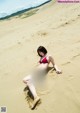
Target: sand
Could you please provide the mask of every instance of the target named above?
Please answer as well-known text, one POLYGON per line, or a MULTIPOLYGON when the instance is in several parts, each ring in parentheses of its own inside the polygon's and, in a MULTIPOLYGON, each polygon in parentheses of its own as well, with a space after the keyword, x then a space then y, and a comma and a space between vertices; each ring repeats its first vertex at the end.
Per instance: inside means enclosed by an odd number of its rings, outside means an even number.
POLYGON ((2 21, 0 21, 0 106, 6 106, 7 108, 7 113, 60 113, 80 113, 80 4, 76 3, 70 4, 60 4, 54 1, 53 3, 53 1, 40 7, 38 11, 33 15, 28 17, 28 18, 17 17, 13 17, 9 19, 2 21), (41 45, 45 46, 48 50, 49 54, 51 54, 54 58, 56 63, 63 72, 62 74, 58 75, 53 71, 48 72, 47 76, 49 84, 49 85, 46 92, 45 93, 41 92, 39 94, 42 100, 41 104, 34 110, 33 111, 30 109, 24 93, 25 84, 23 84, 22 80, 25 76, 29 74, 31 69, 34 68, 39 59, 37 55, 36 48, 41 45))

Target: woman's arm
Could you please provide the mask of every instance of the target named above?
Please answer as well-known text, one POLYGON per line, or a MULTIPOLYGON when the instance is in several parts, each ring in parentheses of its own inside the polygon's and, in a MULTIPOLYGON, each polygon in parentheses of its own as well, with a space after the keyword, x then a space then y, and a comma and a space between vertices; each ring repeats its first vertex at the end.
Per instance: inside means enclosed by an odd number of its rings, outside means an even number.
POLYGON ((56 65, 52 56, 49 56, 49 62, 51 62, 53 66, 56 71, 57 74, 61 74, 63 72, 59 69, 58 69, 57 65, 56 65))

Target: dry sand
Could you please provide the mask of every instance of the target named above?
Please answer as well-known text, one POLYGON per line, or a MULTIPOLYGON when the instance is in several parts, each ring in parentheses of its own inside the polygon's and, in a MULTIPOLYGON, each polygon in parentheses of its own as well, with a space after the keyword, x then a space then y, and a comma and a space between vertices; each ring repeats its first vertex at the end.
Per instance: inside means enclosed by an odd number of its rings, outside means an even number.
POLYGON ((80 4, 60 4, 54 1, 53 3, 53 1, 39 8, 41 9, 37 11, 37 13, 27 18, 15 17, 14 17, 9 20, 0 21, 0 106, 6 106, 7 108, 7 113, 60 113, 80 113, 80 4), (57 65, 62 69, 63 73, 64 74, 58 75, 54 72, 49 72, 47 76, 48 76, 48 80, 49 84, 48 88, 48 92, 44 93, 45 94, 40 94, 42 101, 42 103, 33 111, 31 111, 25 97, 23 89, 25 88, 25 84, 23 84, 22 80, 26 75, 30 73, 30 69, 32 69, 36 64, 36 63, 39 59, 36 52, 37 47, 41 45, 42 45, 46 47, 51 55, 53 56, 55 60, 57 65))

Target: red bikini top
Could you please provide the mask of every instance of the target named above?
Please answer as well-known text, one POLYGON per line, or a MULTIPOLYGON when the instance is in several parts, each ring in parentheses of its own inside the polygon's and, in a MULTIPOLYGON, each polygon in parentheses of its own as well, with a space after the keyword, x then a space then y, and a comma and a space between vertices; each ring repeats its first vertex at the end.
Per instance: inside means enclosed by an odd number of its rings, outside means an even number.
POLYGON ((43 59, 39 61, 40 65, 42 63, 48 63, 48 61, 46 57, 43 58, 43 59))

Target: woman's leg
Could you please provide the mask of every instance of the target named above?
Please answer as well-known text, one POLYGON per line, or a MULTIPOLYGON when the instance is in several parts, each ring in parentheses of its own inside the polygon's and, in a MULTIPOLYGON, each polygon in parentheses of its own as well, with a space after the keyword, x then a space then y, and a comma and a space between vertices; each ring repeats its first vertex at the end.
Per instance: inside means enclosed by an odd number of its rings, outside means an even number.
POLYGON ((32 80, 31 75, 28 76, 23 79, 24 84, 25 83, 26 83, 30 90, 34 98, 34 101, 32 107, 31 105, 31 109, 35 109, 34 108, 36 104, 40 99, 37 94, 34 84, 33 85, 31 78, 32 80))
POLYGON ((34 98, 34 100, 37 96, 36 90, 33 84, 31 79, 32 79, 30 75, 26 77, 23 79, 23 81, 26 85, 27 83, 27 85, 29 88, 34 98))

